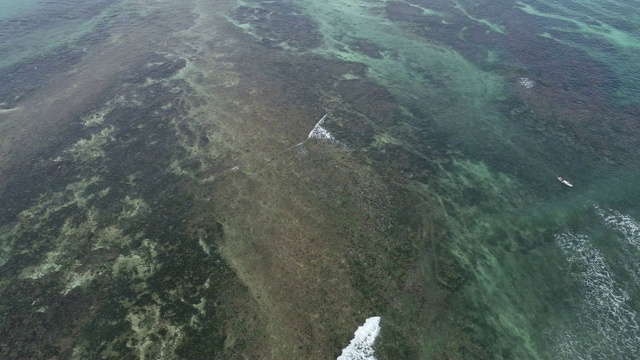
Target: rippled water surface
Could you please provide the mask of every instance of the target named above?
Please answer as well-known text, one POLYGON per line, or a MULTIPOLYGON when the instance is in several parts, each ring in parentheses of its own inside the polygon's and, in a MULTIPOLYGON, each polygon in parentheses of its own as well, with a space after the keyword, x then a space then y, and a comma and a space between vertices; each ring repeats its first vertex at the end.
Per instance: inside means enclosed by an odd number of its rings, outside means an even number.
POLYGON ((0 275, 0 351, 2 358, 279 359, 470 359, 630 359, 640 352, 640 191, 640 4, 636 1, 426 1, 303 0, 275 1, 38 0, 17 2, 0 0, 0 275), (573 188, 557 181, 561 175, 573 188))

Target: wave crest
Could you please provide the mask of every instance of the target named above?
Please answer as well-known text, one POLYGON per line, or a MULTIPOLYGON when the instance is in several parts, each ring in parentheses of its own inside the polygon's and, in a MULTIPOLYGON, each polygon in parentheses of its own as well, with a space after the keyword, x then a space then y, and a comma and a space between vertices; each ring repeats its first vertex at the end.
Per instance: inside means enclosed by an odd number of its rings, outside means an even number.
POLYGON ((365 320, 365 323, 356 330, 353 338, 348 346, 344 348, 341 355, 336 360, 375 360, 375 352, 373 346, 380 330, 380 317, 372 317, 365 320))

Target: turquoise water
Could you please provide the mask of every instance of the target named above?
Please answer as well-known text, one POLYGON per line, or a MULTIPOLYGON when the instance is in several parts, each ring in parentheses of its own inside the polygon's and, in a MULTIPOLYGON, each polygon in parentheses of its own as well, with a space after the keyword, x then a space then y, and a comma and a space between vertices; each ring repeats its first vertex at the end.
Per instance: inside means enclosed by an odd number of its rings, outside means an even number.
POLYGON ((16 2, 8 0, 0 1, 0 15, 2 19, 9 19, 21 16, 24 12, 28 10, 38 3, 38 0, 16 2))
POLYGON ((0 197, 0 287, 6 296, 0 301, 2 358, 290 358, 336 358, 367 318, 380 316, 380 332, 375 344, 376 358, 630 359, 640 352, 640 270, 639 146, 640 122, 640 6, 637 2, 555 1, 476 2, 460 1, 200 1, 40 1, 0 4, 0 197), (572 189, 557 181, 558 175, 571 181, 572 189))

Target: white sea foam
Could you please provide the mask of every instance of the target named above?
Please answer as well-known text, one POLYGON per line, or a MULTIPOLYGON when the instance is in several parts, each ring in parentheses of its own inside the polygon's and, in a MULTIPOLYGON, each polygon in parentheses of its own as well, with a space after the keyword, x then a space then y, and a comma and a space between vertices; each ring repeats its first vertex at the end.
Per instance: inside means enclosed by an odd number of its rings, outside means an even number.
POLYGON ((594 204, 596 210, 606 224, 610 226, 614 229, 622 233, 626 242, 634 246, 638 250, 640 251, 640 223, 631 217, 620 213, 620 212, 611 209, 605 210, 594 204))
POLYGON ((365 323, 356 330, 353 338, 348 346, 344 348, 341 355, 336 360, 375 360, 375 352, 373 346, 380 330, 380 317, 372 317, 365 320, 365 323))
POLYGON ((312 139, 312 138, 324 140, 335 141, 335 139, 322 125, 328 116, 328 114, 325 114, 316 124, 308 136, 308 139, 312 139))
POLYGON ((557 241, 569 264, 569 272, 580 283, 584 296, 583 308, 576 329, 581 328, 575 332, 563 335, 564 343, 560 346, 566 358, 576 359, 585 357, 590 358, 597 354, 596 358, 623 358, 629 354, 640 352, 640 328, 637 315, 630 304, 631 297, 617 281, 603 254, 593 246, 589 237, 582 235, 565 232, 555 236, 557 241), (591 340, 585 340, 580 334, 583 330, 592 335, 591 340))
POLYGON ((518 83, 528 89, 530 89, 534 87, 535 85, 535 81, 527 77, 521 77, 518 79, 518 83))
MULTIPOLYGON (((640 254, 640 223, 630 216, 621 213, 612 209, 605 210, 596 205, 593 205, 604 223, 621 234, 622 235, 619 239, 625 247, 625 253, 634 255, 632 257, 637 258, 640 254)), ((640 285, 640 271, 635 260, 632 260, 626 267, 633 277, 636 284, 640 285)))

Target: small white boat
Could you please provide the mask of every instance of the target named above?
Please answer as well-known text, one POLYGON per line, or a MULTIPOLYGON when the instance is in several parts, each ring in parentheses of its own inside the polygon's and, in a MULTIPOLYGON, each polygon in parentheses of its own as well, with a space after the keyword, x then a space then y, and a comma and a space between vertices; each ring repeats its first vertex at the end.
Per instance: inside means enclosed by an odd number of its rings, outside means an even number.
POLYGON ((562 177, 558 177, 558 180, 565 185, 570 187, 574 187, 573 186, 570 182, 566 180, 562 177))

